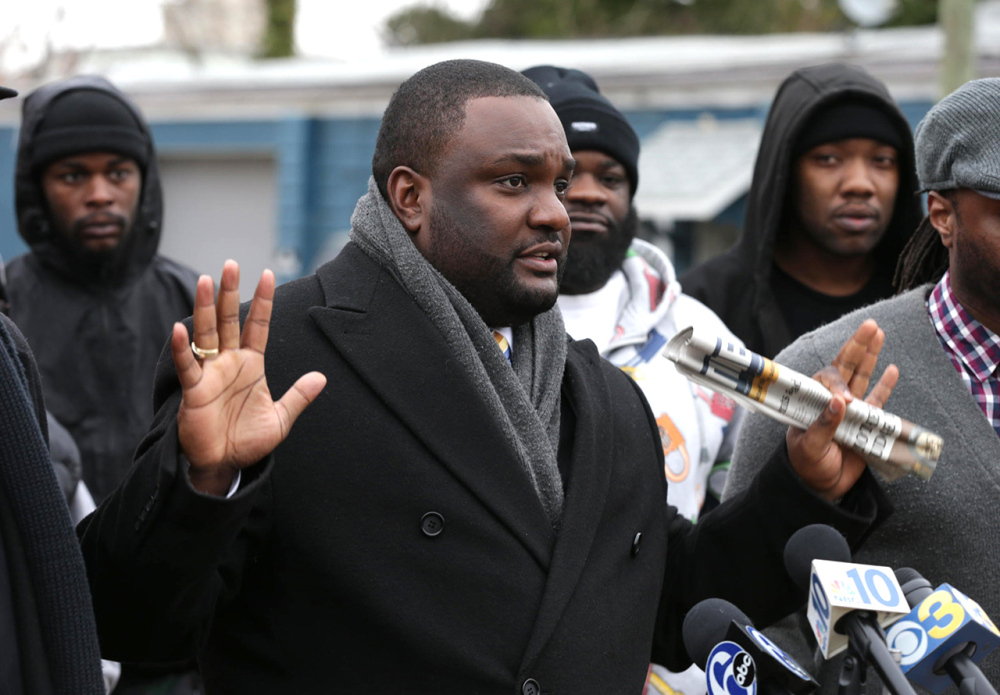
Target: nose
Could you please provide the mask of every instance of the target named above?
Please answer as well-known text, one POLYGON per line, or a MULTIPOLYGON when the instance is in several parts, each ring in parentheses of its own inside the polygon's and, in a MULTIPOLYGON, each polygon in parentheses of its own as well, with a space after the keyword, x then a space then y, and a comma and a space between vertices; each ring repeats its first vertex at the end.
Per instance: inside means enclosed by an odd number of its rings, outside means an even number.
POLYGON ((540 228, 550 231, 559 231, 569 227, 570 221, 567 211, 560 197, 553 190, 544 193, 539 197, 529 213, 529 225, 533 228, 540 228))
POLYGON ((86 199, 86 204, 90 207, 102 208, 111 205, 114 200, 112 183, 105 177, 100 175, 90 176, 87 184, 86 199))
POLYGON ((867 198, 873 196, 876 191, 871 169, 867 161, 862 156, 849 159, 846 163, 841 191, 843 195, 867 198))
POLYGON ((600 185, 595 176, 588 174, 576 174, 571 181, 571 185, 567 191, 566 198, 567 202, 573 202, 587 205, 598 206, 605 204, 608 200, 608 196, 606 188, 600 185))

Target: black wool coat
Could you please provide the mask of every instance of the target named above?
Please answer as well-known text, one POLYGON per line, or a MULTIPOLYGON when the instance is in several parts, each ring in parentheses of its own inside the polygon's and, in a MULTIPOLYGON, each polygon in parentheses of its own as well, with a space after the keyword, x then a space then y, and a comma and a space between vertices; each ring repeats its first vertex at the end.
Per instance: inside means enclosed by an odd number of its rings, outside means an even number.
POLYGON ((857 541, 878 516, 878 490, 869 481, 857 487, 845 508, 825 504, 801 486, 781 451, 752 490, 694 527, 665 505, 662 445, 648 406, 631 379, 601 359, 591 342, 570 344, 562 390, 563 413, 560 455, 568 490, 560 530, 554 531, 512 450, 439 333, 392 276, 352 244, 313 276, 278 288, 265 362, 270 390, 279 395, 308 369, 325 373, 329 384, 271 456, 247 470, 238 494, 226 501, 192 491, 177 446, 176 416, 180 395, 167 352, 157 375, 157 415, 128 480, 80 527, 105 656, 126 660, 170 660, 197 653, 209 693, 376 693, 388 682, 408 693, 635 693, 640 692, 650 657, 679 667, 685 662, 679 627, 687 608, 706 596, 726 595, 759 621, 771 621, 797 607, 799 599, 785 577, 780 558, 786 537, 812 520, 836 523, 857 541))

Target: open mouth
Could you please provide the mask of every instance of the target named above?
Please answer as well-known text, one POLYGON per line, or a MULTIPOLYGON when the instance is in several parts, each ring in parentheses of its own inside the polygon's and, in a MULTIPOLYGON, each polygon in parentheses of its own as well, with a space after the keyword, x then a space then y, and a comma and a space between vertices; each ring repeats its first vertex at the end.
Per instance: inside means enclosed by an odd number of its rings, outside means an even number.
POLYGON ((529 248, 517 256, 517 261, 528 267, 530 269, 542 273, 555 273, 558 268, 558 260, 562 252, 562 248, 561 244, 555 243, 544 243, 529 248))

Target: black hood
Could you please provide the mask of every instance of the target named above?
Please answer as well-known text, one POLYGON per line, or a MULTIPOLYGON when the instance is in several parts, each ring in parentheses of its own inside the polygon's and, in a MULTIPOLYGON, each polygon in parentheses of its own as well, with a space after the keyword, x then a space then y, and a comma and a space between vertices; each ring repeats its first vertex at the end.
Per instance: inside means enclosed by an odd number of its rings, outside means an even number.
POLYGON ((139 109, 107 80, 94 76, 79 76, 38 88, 24 100, 15 179, 15 200, 19 234, 43 264, 63 276, 78 282, 121 283, 145 271, 157 253, 162 227, 163 205, 161 183, 151 132, 139 109), (98 90, 122 102, 136 117, 149 150, 148 164, 142 171, 142 189, 135 219, 113 260, 99 269, 84 266, 55 239, 38 175, 32 169, 33 149, 36 136, 53 99, 73 90, 98 90))
POLYGON ((828 64, 798 70, 790 75, 779 88, 768 114, 754 170, 742 235, 734 246, 684 274, 680 279, 684 292, 708 305, 751 350, 772 357, 795 338, 785 319, 772 290, 771 281, 775 243, 785 219, 792 178, 793 155, 803 129, 814 114, 844 100, 864 102, 880 110, 898 133, 898 161, 899 183, 891 222, 875 251, 879 275, 891 281, 899 255, 919 223, 921 211, 914 161, 913 137, 909 125, 883 84, 860 67, 842 64, 828 64))
POLYGON ((891 223, 875 251, 882 272, 891 278, 901 251, 922 217, 914 159, 913 137, 909 124, 883 84, 861 67, 844 64, 827 64, 800 69, 786 78, 775 97, 766 121, 755 165, 742 234, 737 244, 738 253, 752 266, 757 295, 754 304, 758 307, 764 298, 760 296, 761 289, 769 286, 775 241, 784 219, 793 163, 793 151, 803 128, 812 115, 834 103, 850 100, 865 101, 880 109, 896 128, 902 146, 898 148, 899 184, 891 223))

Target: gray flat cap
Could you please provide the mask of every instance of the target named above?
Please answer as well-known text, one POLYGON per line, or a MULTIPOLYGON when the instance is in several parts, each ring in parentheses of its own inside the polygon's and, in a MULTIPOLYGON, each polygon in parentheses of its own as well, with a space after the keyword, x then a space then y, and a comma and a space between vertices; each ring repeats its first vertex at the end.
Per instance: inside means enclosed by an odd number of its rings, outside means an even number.
POLYGON ((1000 199, 1000 78, 987 78, 968 82, 934 106, 917 126, 915 133, 916 167, 921 189, 938 191, 960 188, 969 188, 989 197, 1000 199))

